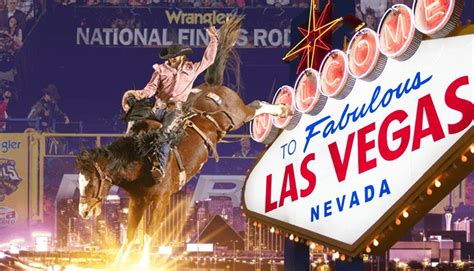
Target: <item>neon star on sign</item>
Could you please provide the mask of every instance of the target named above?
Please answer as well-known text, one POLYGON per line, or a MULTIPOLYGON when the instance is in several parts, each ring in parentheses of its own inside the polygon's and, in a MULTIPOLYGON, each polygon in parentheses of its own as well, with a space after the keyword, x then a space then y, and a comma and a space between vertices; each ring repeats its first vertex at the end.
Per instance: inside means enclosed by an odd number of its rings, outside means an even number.
POLYGON ((284 56, 283 61, 290 61, 294 59, 298 56, 301 56, 297 69, 297 73, 299 73, 306 68, 314 68, 315 66, 319 66, 320 57, 324 56, 325 53, 330 51, 330 47, 328 44, 328 40, 330 43, 330 36, 333 30, 342 22, 342 18, 330 21, 332 5, 332 1, 329 0, 320 15, 318 17, 316 0, 311 0, 309 16, 308 21, 308 25, 306 29, 300 27, 298 29, 304 37, 284 56))

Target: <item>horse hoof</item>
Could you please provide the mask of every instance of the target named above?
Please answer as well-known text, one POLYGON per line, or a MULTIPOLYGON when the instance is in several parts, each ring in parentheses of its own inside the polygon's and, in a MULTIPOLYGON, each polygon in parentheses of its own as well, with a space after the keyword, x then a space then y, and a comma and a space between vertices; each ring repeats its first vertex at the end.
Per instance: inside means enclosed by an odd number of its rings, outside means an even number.
POLYGON ((280 104, 281 110, 282 111, 280 117, 284 117, 282 118, 288 117, 293 115, 293 113, 290 107, 289 107, 285 104, 280 104))

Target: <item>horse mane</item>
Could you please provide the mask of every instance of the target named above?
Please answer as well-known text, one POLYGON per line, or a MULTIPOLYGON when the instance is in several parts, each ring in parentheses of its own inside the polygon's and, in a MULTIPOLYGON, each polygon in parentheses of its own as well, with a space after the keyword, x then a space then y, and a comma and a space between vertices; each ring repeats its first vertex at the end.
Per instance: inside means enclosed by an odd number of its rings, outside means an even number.
POLYGON ((228 61, 231 70, 235 76, 237 89, 240 85, 240 58, 234 47, 234 45, 239 37, 241 24, 244 16, 240 15, 232 14, 226 21, 219 30, 219 42, 216 57, 213 64, 207 69, 205 76, 205 82, 210 85, 217 86, 223 85, 224 72, 228 61))
POLYGON ((105 158, 108 162, 106 166, 106 170, 113 172, 121 170, 131 163, 135 161, 141 160, 137 148, 138 139, 134 136, 126 136, 118 139, 108 145, 89 150, 82 150, 76 158, 76 167, 81 171, 87 171, 94 167, 93 163, 102 158, 105 158))

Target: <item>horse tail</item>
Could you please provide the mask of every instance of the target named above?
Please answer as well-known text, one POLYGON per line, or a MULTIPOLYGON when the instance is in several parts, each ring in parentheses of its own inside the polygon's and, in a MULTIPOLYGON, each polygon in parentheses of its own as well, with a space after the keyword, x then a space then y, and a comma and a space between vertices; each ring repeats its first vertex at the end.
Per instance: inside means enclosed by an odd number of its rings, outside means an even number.
POLYGON ((237 88, 240 84, 240 59, 238 54, 234 48, 234 45, 239 37, 241 24, 244 17, 245 16, 233 14, 227 18, 226 21, 219 30, 219 42, 214 63, 207 69, 205 76, 205 82, 210 85, 214 85, 218 86, 223 85, 224 77, 224 72, 228 61, 229 63, 229 67, 235 75, 237 88))

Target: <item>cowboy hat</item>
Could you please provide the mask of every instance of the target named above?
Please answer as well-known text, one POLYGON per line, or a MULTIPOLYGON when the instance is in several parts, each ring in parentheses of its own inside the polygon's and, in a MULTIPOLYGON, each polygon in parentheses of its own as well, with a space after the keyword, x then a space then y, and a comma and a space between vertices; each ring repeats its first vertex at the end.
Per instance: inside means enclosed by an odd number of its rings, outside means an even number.
POLYGON ((173 44, 166 48, 161 50, 159 56, 159 57, 164 60, 167 60, 174 57, 184 55, 188 55, 193 53, 193 51, 190 47, 184 46, 180 44, 173 44))
POLYGON ((57 87, 53 84, 49 84, 47 87, 42 90, 43 92, 44 93, 50 96, 54 99, 56 100, 60 99, 60 96, 57 87))

